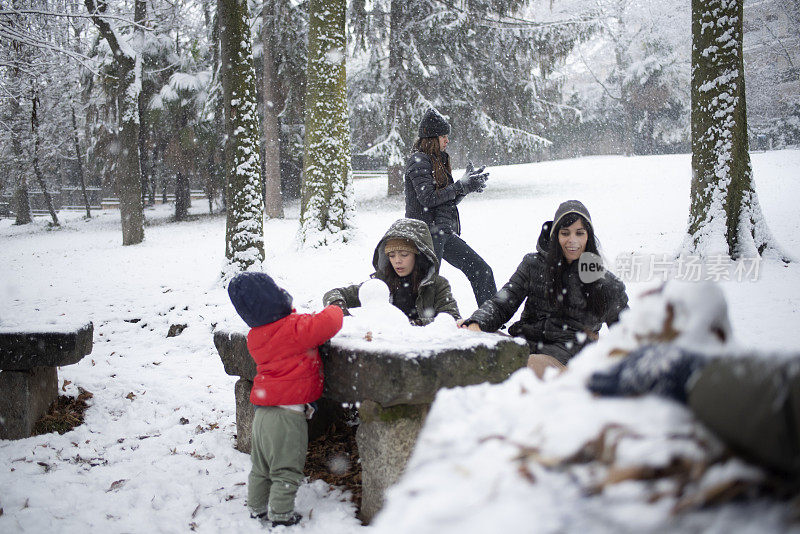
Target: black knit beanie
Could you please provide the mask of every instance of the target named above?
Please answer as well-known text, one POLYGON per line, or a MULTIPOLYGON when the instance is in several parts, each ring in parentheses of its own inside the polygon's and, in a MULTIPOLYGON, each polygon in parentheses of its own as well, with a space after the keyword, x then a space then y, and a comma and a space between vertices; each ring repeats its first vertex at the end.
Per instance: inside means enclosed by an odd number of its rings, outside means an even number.
POLYGON ((260 326, 274 322, 292 313, 292 297, 288 292, 278 286, 269 275, 259 272, 243 272, 236 275, 231 281, 228 287, 229 296, 237 312, 244 321, 252 328, 260 326))
POLYGON ((450 131, 450 125, 444 117, 439 112, 432 108, 429 108, 426 112, 419 126, 419 138, 436 137, 449 135, 450 131))

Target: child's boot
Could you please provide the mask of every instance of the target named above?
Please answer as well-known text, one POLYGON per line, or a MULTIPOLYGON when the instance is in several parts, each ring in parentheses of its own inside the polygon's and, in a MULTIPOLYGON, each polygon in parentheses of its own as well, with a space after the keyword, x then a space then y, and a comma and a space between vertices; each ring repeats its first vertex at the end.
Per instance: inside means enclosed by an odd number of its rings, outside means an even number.
POLYGON ((302 518, 302 516, 296 512, 292 512, 291 516, 284 520, 273 520, 271 523, 273 527, 280 526, 290 526, 298 524, 302 518))

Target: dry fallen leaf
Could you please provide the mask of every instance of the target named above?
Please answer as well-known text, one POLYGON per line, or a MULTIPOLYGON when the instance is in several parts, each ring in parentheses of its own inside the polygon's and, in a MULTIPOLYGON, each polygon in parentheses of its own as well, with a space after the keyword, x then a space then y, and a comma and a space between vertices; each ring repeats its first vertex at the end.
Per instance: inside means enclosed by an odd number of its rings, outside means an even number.
POLYGON ((127 481, 127 479, 119 479, 121 480, 113 481, 108 490, 106 490, 107 493, 113 491, 115 491, 119 489, 124 486, 127 481))

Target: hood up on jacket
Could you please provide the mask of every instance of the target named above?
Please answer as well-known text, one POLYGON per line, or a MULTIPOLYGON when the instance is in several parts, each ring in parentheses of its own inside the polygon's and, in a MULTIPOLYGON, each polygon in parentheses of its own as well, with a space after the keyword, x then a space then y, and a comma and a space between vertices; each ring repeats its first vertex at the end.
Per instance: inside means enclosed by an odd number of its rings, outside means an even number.
POLYGON ((545 255, 549 247, 554 225, 558 223, 563 217, 571 213, 575 213, 583 217, 590 226, 593 224, 589 213, 585 206, 580 201, 574 200, 569 200, 560 204, 555 213, 554 219, 543 223, 540 235, 537 241, 536 248, 537 252, 545 255))
POLYGON ((433 243, 429 228, 425 222, 416 219, 402 218, 394 222, 377 245, 373 257, 373 265, 377 272, 385 272, 386 268, 392 269, 388 257, 384 251, 386 240, 393 238, 404 238, 413 241, 420 252, 428 261, 429 269, 421 281, 421 285, 433 280, 439 269, 439 263, 433 248, 433 243))
POLYGON ((553 221, 547 221, 542 224, 541 231, 536 244, 536 251, 544 256, 546 256, 549 248, 551 235, 551 230, 553 221))

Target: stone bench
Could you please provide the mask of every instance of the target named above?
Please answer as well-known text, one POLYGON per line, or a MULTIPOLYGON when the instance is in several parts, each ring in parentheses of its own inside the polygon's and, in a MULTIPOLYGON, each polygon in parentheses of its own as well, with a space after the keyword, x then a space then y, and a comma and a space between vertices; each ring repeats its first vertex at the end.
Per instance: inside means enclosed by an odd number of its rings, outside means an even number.
MULTIPOLYGON (((384 491, 400 477, 438 389, 477 384, 483 382, 498 383, 526 364, 529 353, 528 345, 507 336, 462 331, 454 334, 472 340, 469 347, 429 349, 402 343, 402 351, 385 343, 374 343, 337 336, 321 347, 325 378, 323 397, 337 404, 354 404, 358 406, 360 423, 356 436, 362 468, 362 489, 361 518, 366 524, 381 509, 384 491)), ((246 348, 246 335, 243 331, 219 330, 214 333, 214 341, 227 374, 240 377, 235 386, 237 431, 237 449, 249 453, 253 408, 248 399, 256 367, 246 348)))
POLYGON ((0 327, 0 439, 18 439, 31 436, 35 423, 58 397, 58 384, 57 367, 77 363, 93 349, 93 324, 89 323, 75 327, 50 327, 31 329, 0 327))

